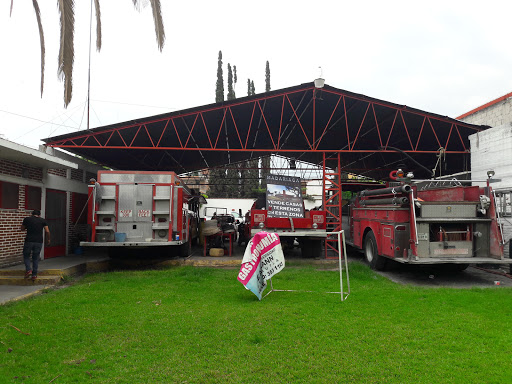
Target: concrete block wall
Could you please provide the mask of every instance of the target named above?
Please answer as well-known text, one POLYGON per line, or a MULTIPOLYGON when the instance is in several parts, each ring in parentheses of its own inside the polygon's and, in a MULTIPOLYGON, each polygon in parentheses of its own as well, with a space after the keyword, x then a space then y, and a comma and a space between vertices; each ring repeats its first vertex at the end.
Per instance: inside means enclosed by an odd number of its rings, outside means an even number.
POLYGON ((473 124, 481 125, 485 125, 493 127, 508 125, 512 122, 512 96, 503 100, 497 102, 487 107, 477 111, 461 119, 462 121, 473 124))
MULTIPOLYGON (((495 178, 501 181, 491 183, 492 189, 512 189, 512 98, 509 97, 479 110, 461 119, 462 121, 474 124, 487 125, 493 127, 469 136, 471 150, 471 171, 473 180, 483 180, 487 179, 487 171, 491 170, 495 170, 495 178)), ((512 217, 503 217, 503 237, 506 242, 504 252, 506 257, 510 257, 508 242, 512 241, 512 217)), ((486 182, 478 182, 477 185, 484 186, 486 182)))
MULTIPOLYGON (((480 179, 487 180, 487 171, 491 170, 495 170, 495 178, 502 180, 491 184, 493 189, 504 188, 512 188, 512 125, 505 125, 492 128, 473 134, 469 138, 471 149, 471 165, 472 179, 476 180, 480 179)), ((483 182, 478 184, 482 186, 486 184, 483 182)))

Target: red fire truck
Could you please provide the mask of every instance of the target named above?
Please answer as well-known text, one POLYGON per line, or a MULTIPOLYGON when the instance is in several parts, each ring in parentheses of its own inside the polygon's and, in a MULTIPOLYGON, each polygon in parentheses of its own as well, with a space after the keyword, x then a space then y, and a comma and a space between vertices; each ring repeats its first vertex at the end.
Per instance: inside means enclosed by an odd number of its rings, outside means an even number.
POLYGON ((191 243, 196 241, 198 237, 199 205, 206 202, 204 198, 188 188, 174 172, 123 171, 98 171, 98 181, 92 179, 89 188, 89 198, 88 202, 90 233, 89 241, 81 242, 81 246, 108 248, 109 255, 118 257, 144 249, 144 253, 136 252, 137 256, 151 257, 155 256, 188 255, 191 243))
MULTIPOLYGON (((254 203, 250 211, 246 216, 244 235, 247 241, 258 232, 263 231, 277 233, 280 238, 285 251, 294 247, 296 241, 300 246, 303 257, 319 257, 322 252, 322 244, 327 236, 326 229, 326 212, 321 210, 304 210, 304 218, 280 217, 270 217, 269 212, 266 208, 264 197, 260 197, 254 203)), ((239 244, 244 241, 242 237, 242 242, 239 238, 239 244)))
POLYGON ((445 264, 453 270, 464 270, 470 264, 512 264, 512 259, 503 257, 503 237, 496 213, 494 196, 491 187, 465 186, 459 181, 453 180, 446 182, 433 181, 416 184, 411 181, 412 175, 405 177, 402 170, 392 172, 390 176, 396 179, 396 185, 378 189, 361 191, 349 205, 348 215, 342 220, 347 243, 363 251, 367 261, 373 269, 380 270, 384 269, 388 260, 410 264, 445 264))

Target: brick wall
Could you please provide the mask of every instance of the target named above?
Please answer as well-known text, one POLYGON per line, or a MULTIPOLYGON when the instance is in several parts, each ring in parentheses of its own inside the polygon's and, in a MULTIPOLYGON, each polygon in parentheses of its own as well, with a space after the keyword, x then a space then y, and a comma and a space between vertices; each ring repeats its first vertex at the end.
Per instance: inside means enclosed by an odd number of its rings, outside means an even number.
POLYGON ((32 180, 42 181, 43 175, 43 169, 39 167, 34 167, 14 161, 0 159, 0 173, 11 176, 20 177, 32 180))
POLYGON ((19 264, 23 262, 22 250, 25 236, 25 232, 20 231, 20 226, 24 218, 31 215, 31 210, 24 210, 25 202, 25 187, 20 185, 19 188, 19 198, 18 209, 0 209, 0 240, 3 244, 0 248, 0 266, 7 266, 19 264))
POLYGON ((79 246, 80 241, 87 241, 87 231, 88 225, 85 223, 75 223, 73 218, 78 218, 82 212, 81 218, 87 221, 87 210, 83 211, 83 207, 76 203, 74 197, 74 193, 71 193, 70 204, 68 208, 70 213, 70 220, 68 224, 68 235, 69 239, 68 246, 68 253, 74 253, 75 248, 79 246))
POLYGON ((84 170, 80 169, 71 169, 71 179, 74 180, 78 181, 83 182, 84 172, 84 170))
POLYGON ((66 169, 48 169, 47 173, 50 174, 66 178, 67 177, 67 173, 66 169))

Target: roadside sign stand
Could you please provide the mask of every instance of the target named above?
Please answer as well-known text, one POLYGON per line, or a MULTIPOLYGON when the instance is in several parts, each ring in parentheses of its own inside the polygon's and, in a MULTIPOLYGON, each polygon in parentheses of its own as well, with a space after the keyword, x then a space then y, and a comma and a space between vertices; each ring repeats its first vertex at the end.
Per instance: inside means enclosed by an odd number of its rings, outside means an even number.
MULTIPOLYGON (((343 252, 344 264, 346 275, 346 286, 347 292, 344 291, 342 257, 342 252, 341 247, 338 247, 339 270, 340 278, 340 292, 326 292, 324 293, 336 294, 340 294, 341 300, 342 302, 347 299, 350 293, 350 288, 349 273, 347 257, 345 238, 344 231, 333 232, 329 234, 336 234, 338 237, 338 244, 343 244, 343 252)), ((317 291, 303 290, 292 290, 274 289, 273 285, 272 278, 270 278, 270 291, 265 294, 262 299, 266 297, 273 292, 301 292, 314 293, 317 291)))

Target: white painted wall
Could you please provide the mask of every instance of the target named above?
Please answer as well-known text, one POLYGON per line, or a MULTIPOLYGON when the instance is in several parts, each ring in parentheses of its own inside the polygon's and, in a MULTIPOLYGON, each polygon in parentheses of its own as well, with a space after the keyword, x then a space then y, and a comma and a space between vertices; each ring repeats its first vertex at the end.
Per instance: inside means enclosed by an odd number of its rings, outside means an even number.
MULTIPOLYGON (((502 180, 491 184, 493 189, 502 188, 512 188, 512 126, 509 124, 492 128, 474 134, 469 137, 471 149, 471 165, 472 179, 487 179, 487 171, 491 169, 495 171, 495 178, 502 180)), ((485 182, 477 183, 482 186, 486 183, 485 182)))
MULTIPOLYGON (((512 189, 512 127, 510 123, 507 124, 485 130, 474 134, 469 137, 471 149, 471 171, 473 180, 487 179, 487 170, 494 170, 495 174, 494 178, 501 180, 490 184, 494 190, 505 189, 512 189)), ((503 233, 505 242, 512 241, 512 217, 503 217, 503 233)), ((505 255, 509 257, 509 244, 505 244, 505 255)), ((478 182, 477 185, 484 186, 486 182, 478 182)))
MULTIPOLYGON (((205 208, 208 207, 227 208, 229 213, 238 213, 240 208, 242 211, 242 215, 245 215, 246 212, 251 209, 255 199, 238 198, 207 198, 207 204, 203 204, 200 209, 200 217, 205 217, 205 208)), ((219 213, 221 212, 219 209, 219 213)))

